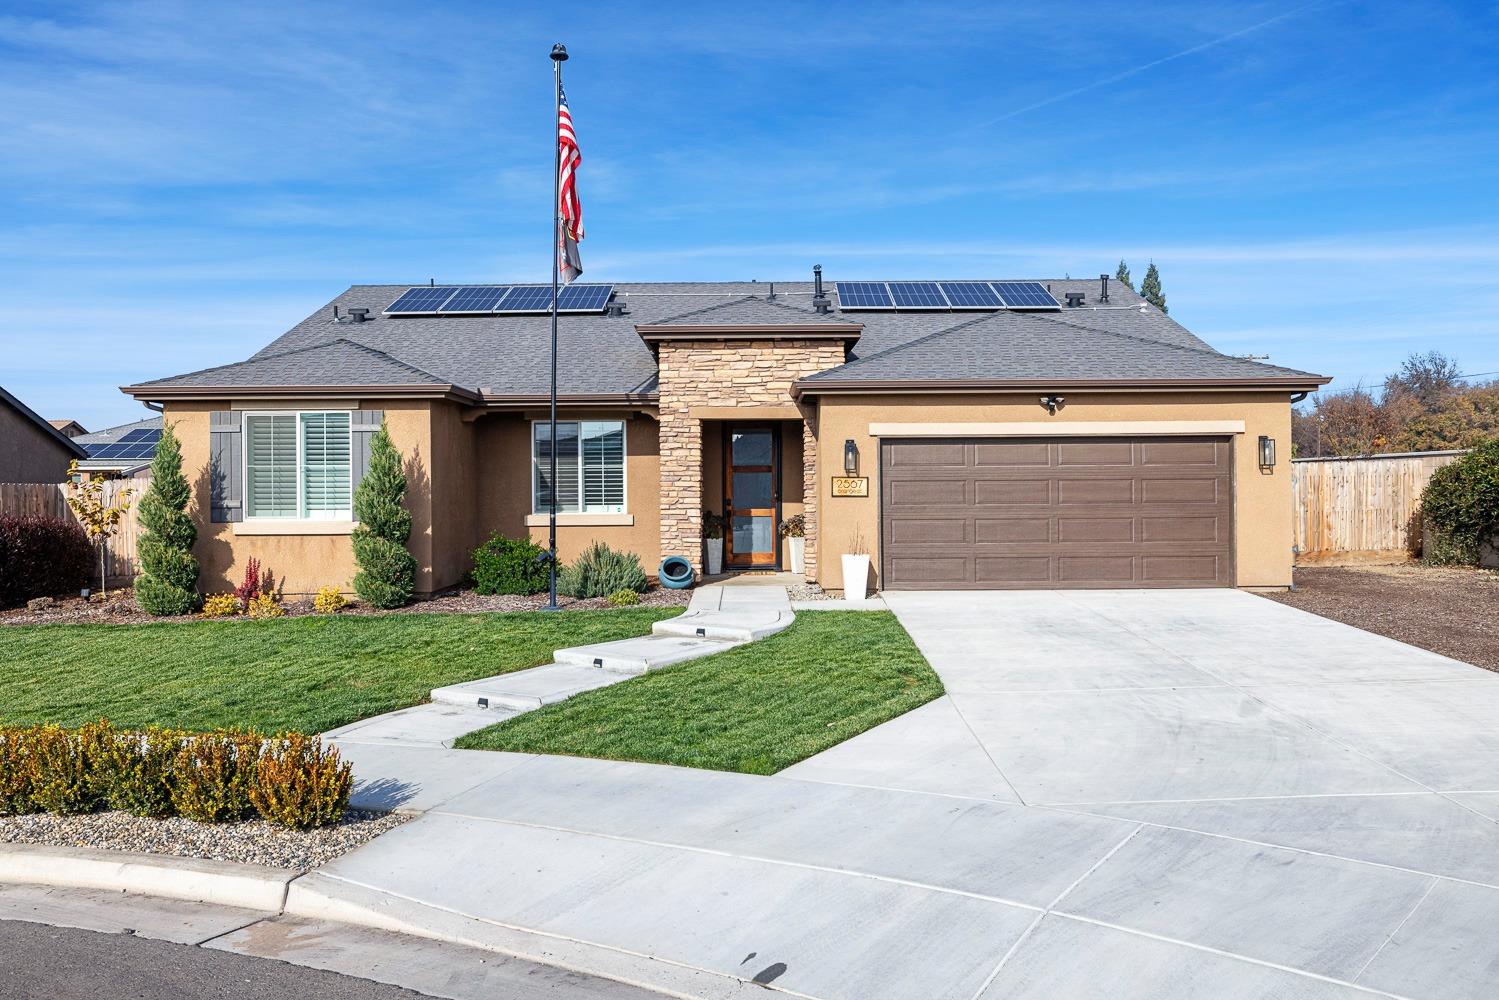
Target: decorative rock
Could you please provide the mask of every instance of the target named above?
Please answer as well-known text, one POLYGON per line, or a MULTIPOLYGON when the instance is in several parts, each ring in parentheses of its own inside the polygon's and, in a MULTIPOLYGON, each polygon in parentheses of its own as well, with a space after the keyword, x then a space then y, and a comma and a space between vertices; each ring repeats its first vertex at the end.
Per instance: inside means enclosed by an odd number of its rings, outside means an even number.
POLYGON ((52 608, 56 601, 51 597, 38 597, 26 601, 26 610, 35 612, 52 608))

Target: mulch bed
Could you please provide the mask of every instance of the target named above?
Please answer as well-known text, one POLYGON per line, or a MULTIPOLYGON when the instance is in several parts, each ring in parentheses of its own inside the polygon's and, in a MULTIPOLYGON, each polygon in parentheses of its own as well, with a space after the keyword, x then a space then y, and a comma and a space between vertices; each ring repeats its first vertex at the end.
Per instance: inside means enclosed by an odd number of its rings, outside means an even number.
MULTIPOLYGON (((107 599, 60 598, 49 608, 33 611, 24 607, 0 611, 0 625, 75 624, 93 623, 137 624, 204 620, 197 615, 154 617, 140 610, 130 589, 111 590, 107 599)), ((404 614, 467 614, 539 610, 547 603, 547 595, 481 595, 467 589, 416 602, 404 608, 389 610, 375 609, 353 601, 337 615, 346 616, 404 614)), ((685 607, 692 596, 690 591, 656 587, 640 595, 639 607, 685 607)), ((559 595, 557 604, 566 610, 595 610, 609 607, 606 598, 577 600, 559 595)), ((287 618, 317 614, 309 598, 283 602, 287 618)))
POLYGON ((1476 569, 1409 564, 1394 566, 1296 568, 1295 591, 1263 594, 1271 600, 1499 672, 1499 573, 1476 569))
POLYGON ((238 823, 208 824, 182 818, 150 819, 116 811, 70 816, 43 813, 19 816, 0 816, 0 843, 95 848, 264 865, 301 872, 310 871, 364 844, 411 818, 408 814, 348 810, 336 825, 301 832, 260 820, 238 823))

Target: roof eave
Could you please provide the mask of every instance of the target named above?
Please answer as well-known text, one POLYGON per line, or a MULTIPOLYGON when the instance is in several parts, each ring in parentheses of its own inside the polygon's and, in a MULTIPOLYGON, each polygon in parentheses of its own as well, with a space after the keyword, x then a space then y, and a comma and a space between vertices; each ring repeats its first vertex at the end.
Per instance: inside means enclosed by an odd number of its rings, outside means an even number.
POLYGON ((1284 391, 1291 392, 1313 391, 1331 381, 1329 377, 1309 375, 1279 377, 1192 379, 1064 379, 862 380, 800 380, 792 385, 792 396, 877 393, 882 394, 917 394, 972 393, 1045 390, 1050 391, 1100 391, 1143 392, 1169 390, 1231 391, 1236 390, 1284 391))
POLYGON ((82 459, 87 457, 88 453, 85 448, 53 426, 49 421, 39 415, 17 397, 0 386, 0 399, 12 406, 25 418, 34 424, 77 458, 82 459))
MULTIPOLYGON (((621 393, 584 393, 558 394, 557 399, 559 407, 591 407, 605 409, 621 408, 626 409, 652 408, 658 405, 659 395, 654 392, 625 392, 621 393)), ((548 404, 550 400, 549 394, 543 393, 482 394, 478 405, 490 409, 503 410, 510 409, 523 409, 548 404)))
POLYGON ((851 343, 858 340, 864 328, 862 323, 821 323, 817 324, 776 324, 772 325, 752 324, 715 325, 709 324, 672 324, 636 325, 636 331, 646 343, 668 340, 700 340, 704 339, 739 340, 785 339, 806 340, 833 340, 851 343))
POLYGON ((441 399, 466 403, 476 403, 482 398, 474 391, 451 384, 337 384, 178 386, 144 384, 120 387, 122 392, 139 400, 150 402, 179 401, 206 401, 226 399, 303 399, 311 397, 441 399))

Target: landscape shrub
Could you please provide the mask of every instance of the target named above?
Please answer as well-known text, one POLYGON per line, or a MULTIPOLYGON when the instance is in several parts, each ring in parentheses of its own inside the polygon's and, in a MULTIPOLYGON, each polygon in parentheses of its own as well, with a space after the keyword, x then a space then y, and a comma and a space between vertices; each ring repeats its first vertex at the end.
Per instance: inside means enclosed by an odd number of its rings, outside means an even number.
POLYGON ((278 601, 273 593, 263 592, 251 599, 245 607, 245 612, 251 619, 265 619, 281 617, 285 614, 285 610, 278 601))
POLYGON ((0 607, 16 606, 36 597, 51 597, 69 593, 76 594, 88 583, 93 561, 93 549, 82 527, 73 518, 57 518, 34 515, 0 515, 0 607))
POLYGON ((1499 530, 1499 439, 1492 439, 1476 446, 1463 457, 1435 471, 1423 492, 1421 502, 1423 516, 1432 529, 1435 543, 1424 555, 1428 561, 1470 564, 1478 563, 1484 543, 1492 541, 1499 530))
POLYGON ((342 760, 336 747, 323 744, 320 737, 284 732, 268 742, 259 755, 255 780, 250 789, 251 802, 261 817, 267 821, 303 830, 336 822, 346 810, 352 787, 352 766, 342 760))
POLYGON ((609 594, 606 600, 609 606, 618 607, 636 605, 640 603, 640 597, 636 591, 628 589, 620 589, 609 594))
POLYGON ((510 539, 497 532, 473 552, 474 569, 473 574, 475 592, 482 594, 504 594, 529 595, 547 590, 549 581, 548 567, 545 558, 547 550, 529 539, 510 539))
POLYGON ((354 493, 354 515, 359 524, 354 530, 351 540, 358 571, 353 582, 354 590, 361 600, 377 608, 395 608, 409 603, 414 592, 416 561, 406 547, 411 532, 412 516, 403 503, 407 485, 400 456, 390 440, 384 424, 372 438, 368 469, 354 493))
POLYGON ((243 579, 240 585, 234 592, 234 596, 240 601, 241 605, 247 607, 250 601, 259 596, 261 577, 259 560, 251 556, 247 562, 243 579))
POLYGON ((210 595, 204 599, 201 614, 204 618, 215 618, 235 616, 241 613, 242 607, 240 601, 233 593, 210 595))
POLYGON ((228 730, 198 734, 155 728, 140 731, 116 730, 106 719, 72 730, 48 724, 28 727, 0 727, 0 816, 47 811, 62 813, 90 812, 107 806, 147 817, 181 816, 203 822, 237 821, 259 814, 271 822, 302 830, 338 822, 347 808, 353 771, 332 746, 324 747, 320 738, 285 732, 269 741, 255 732, 228 730))
POLYGON ((334 614, 346 607, 348 602, 338 586, 329 585, 319 588, 313 600, 314 610, 320 614, 334 614))
POLYGON ((193 519, 186 513, 192 490, 182 472, 181 448, 172 425, 165 424, 151 465, 152 479, 138 509, 139 522, 143 530, 138 545, 138 556, 142 571, 133 585, 137 604, 147 613, 159 616, 188 614, 198 605, 197 584, 199 565, 192 551, 197 534, 193 519))
POLYGON ((608 596, 620 590, 629 590, 640 594, 648 588, 648 580, 637 555, 626 552, 616 552, 603 543, 596 541, 589 546, 575 562, 565 567, 559 577, 559 592, 580 599, 608 596))

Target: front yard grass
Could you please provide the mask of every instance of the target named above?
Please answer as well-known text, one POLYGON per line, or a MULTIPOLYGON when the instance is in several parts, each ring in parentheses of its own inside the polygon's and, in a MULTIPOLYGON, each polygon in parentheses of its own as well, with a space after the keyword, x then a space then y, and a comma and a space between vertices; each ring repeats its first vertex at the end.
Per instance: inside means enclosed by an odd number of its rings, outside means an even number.
POLYGON ((464 748, 589 756, 769 775, 942 695, 942 684, 891 612, 803 611, 788 629, 765 640, 659 670, 611 687, 590 691, 465 736, 455 744, 464 748))
POLYGON ((310 616, 267 621, 208 621, 170 624, 13 626, 0 629, 0 724, 53 722, 72 727, 104 716, 125 727, 156 725, 196 730, 230 727, 317 732, 426 701, 432 688, 548 663, 555 648, 644 635, 654 622, 680 613, 676 608, 550 613, 526 612, 472 615, 310 616))

